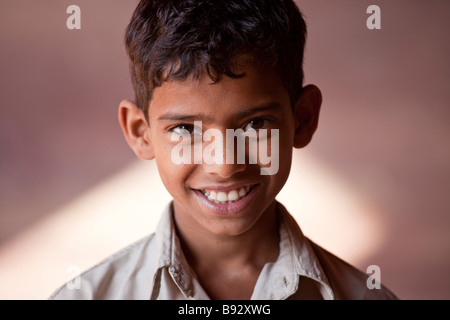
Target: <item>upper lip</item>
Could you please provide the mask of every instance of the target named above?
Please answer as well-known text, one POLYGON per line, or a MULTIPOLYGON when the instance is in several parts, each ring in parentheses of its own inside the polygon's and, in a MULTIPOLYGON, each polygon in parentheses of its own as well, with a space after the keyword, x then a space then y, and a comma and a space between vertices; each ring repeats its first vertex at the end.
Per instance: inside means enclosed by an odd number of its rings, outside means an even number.
POLYGON ((238 190, 243 187, 256 185, 257 183, 245 182, 247 183, 238 183, 226 185, 220 184, 215 184, 207 185, 194 189, 201 190, 211 190, 227 192, 233 190, 238 190))

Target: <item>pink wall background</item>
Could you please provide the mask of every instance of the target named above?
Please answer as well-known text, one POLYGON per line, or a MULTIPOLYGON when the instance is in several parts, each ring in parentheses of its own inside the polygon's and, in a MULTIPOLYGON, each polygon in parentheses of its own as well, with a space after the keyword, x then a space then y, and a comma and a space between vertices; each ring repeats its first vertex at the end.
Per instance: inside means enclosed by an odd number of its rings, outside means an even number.
MULTIPOLYGON (((450 147, 450 73, 449 58, 450 2, 443 0, 377 0, 373 1, 353 0, 326 1, 298 0, 309 27, 305 66, 306 82, 318 85, 322 90, 324 100, 318 132, 307 150, 376 206, 378 216, 386 227, 383 246, 370 254, 370 258, 359 262, 361 267, 374 261, 382 267, 382 281, 403 299, 450 299, 450 147), (381 7, 381 30, 367 30, 366 25, 366 9, 371 3, 381 7)), ((124 30, 137 1, 100 0, 50 1, 21 1, 3 0, 0 4, 0 201, 0 268, 12 262, 1 257, 14 249, 12 243, 47 218, 49 214, 80 195, 86 190, 126 167, 136 159, 124 141, 117 120, 117 106, 122 98, 133 98, 123 41, 124 30), (66 25, 66 9, 71 3, 81 7, 81 30, 67 30, 66 25)), ((4 277, 19 281, 22 275, 12 273, 4 277)), ((32 263, 20 252, 16 252, 31 269, 32 263)), ((0 291, 8 292, 11 288, 0 282, 0 291)))

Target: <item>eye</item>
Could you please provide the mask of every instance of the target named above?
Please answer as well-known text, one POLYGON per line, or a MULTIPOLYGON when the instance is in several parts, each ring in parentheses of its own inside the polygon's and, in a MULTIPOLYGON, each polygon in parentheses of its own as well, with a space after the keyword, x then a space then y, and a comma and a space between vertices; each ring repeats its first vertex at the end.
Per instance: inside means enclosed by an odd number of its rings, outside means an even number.
POLYGON ((178 124, 170 129, 170 131, 175 133, 179 135, 201 135, 202 133, 201 128, 192 124, 178 124))
POLYGON ((252 130, 257 130, 261 129, 266 128, 270 125, 269 124, 273 122, 273 120, 265 118, 257 118, 249 121, 244 128, 245 131, 252 130))

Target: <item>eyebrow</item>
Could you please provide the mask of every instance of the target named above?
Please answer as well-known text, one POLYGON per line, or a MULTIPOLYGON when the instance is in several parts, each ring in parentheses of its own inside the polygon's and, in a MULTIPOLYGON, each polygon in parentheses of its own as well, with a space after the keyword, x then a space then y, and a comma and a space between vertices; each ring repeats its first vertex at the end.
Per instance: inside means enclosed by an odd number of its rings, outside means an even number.
POLYGON ((271 102, 273 103, 264 104, 259 106, 256 106, 250 109, 242 110, 236 113, 236 115, 241 115, 245 116, 260 112, 267 111, 274 109, 276 109, 280 107, 280 104, 275 102, 271 102))
MULTIPOLYGON (((212 117, 200 114, 180 114, 178 113, 168 112, 160 116, 159 116, 157 120, 170 121, 198 121, 209 122, 213 120, 212 117)), ((270 103, 257 106, 249 109, 243 110, 237 112, 232 116, 247 116, 256 113, 270 110, 275 109, 280 107, 280 103, 270 103)))
POLYGON ((204 121, 212 118, 200 114, 188 115, 180 114, 169 112, 160 116, 157 120, 176 121, 204 121))

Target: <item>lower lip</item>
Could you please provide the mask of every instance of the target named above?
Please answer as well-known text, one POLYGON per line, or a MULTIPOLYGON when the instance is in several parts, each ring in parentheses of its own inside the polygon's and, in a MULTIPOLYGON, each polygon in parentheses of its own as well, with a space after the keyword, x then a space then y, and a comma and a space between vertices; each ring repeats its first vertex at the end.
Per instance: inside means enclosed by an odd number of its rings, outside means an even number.
POLYGON ((226 215, 230 215, 237 214, 246 208, 256 196, 260 185, 253 186, 249 193, 245 196, 237 201, 233 202, 229 204, 216 203, 211 201, 204 195, 202 191, 198 190, 194 190, 194 192, 201 203, 205 205, 217 214, 226 215))

